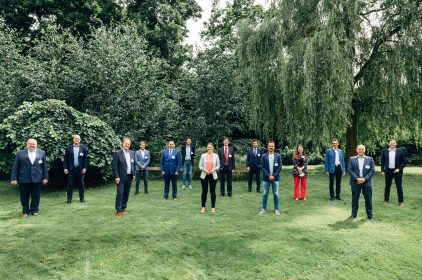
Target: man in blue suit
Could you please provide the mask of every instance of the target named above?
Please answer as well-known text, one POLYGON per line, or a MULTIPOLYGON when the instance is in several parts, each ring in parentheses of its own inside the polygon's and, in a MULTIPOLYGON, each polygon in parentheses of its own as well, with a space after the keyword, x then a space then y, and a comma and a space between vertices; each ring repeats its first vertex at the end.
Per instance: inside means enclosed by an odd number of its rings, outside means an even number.
POLYGON ((160 161, 160 169, 164 178, 165 182, 163 200, 168 200, 170 180, 172 184, 172 196, 173 200, 177 200, 177 179, 180 172, 180 168, 182 159, 181 158, 181 154, 175 147, 175 142, 172 140, 168 140, 168 148, 164 150, 161 154, 160 161))
POLYGON ((72 201, 73 191, 73 186, 76 185, 79 190, 79 194, 80 202, 85 202, 84 195, 84 177, 86 173, 88 166, 87 148, 84 145, 80 144, 81 138, 78 134, 73 135, 73 144, 68 146, 65 151, 64 155, 64 159, 63 163, 64 173, 67 177, 67 202, 69 205, 72 201))
POLYGON ((185 188, 187 183, 189 188, 192 188, 192 174, 194 162, 195 154, 195 145, 191 143, 193 142, 191 138, 186 138, 186 143, 181 146, 182 159, 183 173, 183 184, 182 188, 185 188))
POLYGON ((19 184, 20 196, 22 207, 22 217, 27 218, 29 214, 36 216, 38 215, 39 211, 41 185, 46 185, 48 182, 48 166, 45 151, 37 149, 37 141, 34 139, 27 139, 27 149, 17 152, 11 174, 11 184, 15 185, 19 184))
POLYGON ((128 138, 124 138, 122 142, 122 149, 116 152, 113 158, 112 163, 112 167, 116 185, 116 189, 117 189, 115 206, 116 210, 116 217, 121 218, 123 213, 126 214, 128 213, 127 206, 131 185, 135 175, 135 157, 134 152, 130 150, 131 140, 128 138))
POLYGON ((372 177, 375 173, 375 169, 374 160, 370 157, 365 155, 365 146, 359 144, 356 151, 358 155, 350 158, 348 166, 348 170, 350 174, 350 182, 352 193, 352 212, 350 218, 354 219, 357 215, 359 204, 358 206, 360 194, 362 192, 364 196, 365 200, 365 206, 366 210, 367 218, 373 222, 374 222, 372 210, 372 177))
POLYGON ((143 176, 144 188, 144 193, 148 195, 148 168, 150 161, 150 152, 144 148, 146 148, 146 142, 144 141, 140 141, 140 149, 135 153, 136 173, 136 184, 135 195, 139 195, 139 186, 141 178, 141 174, 143 176))
POLYGON ((262 204, 262 208, 259 214, 265 214, 266 212, 269 191, 269 187, 271 184, 274 197, 274 211, 275 215, 280 216, 279 207, 279 197, 278 193, 279 183, 279 178, 282 167, 282 162, 281 155, 275 152, 275 141, 269 141, 267 146, 268 152, 264 154, 261 158, 260 164, 263 174, 263 188, 264 188, 262 204))
POLYGON ((345 167, 344 154, 342 150, 338 148, 339 144, 338 139, 333 139, 331 143, 332 144, 332 148, 326 150, 325 161, 325 171, 329 178, 329 188, 330 200, 333 201, 334 199, 334 177, 336 181, 336 185, 335 198, 342 201, 340 194, 341 190, 341 180, 345 173, 345 167))
POLYGON ((246 167, 248 171, 248 192, 251 192, 252 188, 253 175, 254 176, 255 174, 256 180, 256 190, 259 194, 260 190, 260 165, 261 157, 263 154, 263 152, 257 140, 253 140, 252 145, 252 147, 249 147, 247 151, 246 167))
POLYGON ((403 170, 407 162, 407 158, 405 153, 403 149, 397 148, 397 142, 394 138, 389 141, 389 148, 382 151, 381 156, 381 173, 385 178, 384 203, 386 206, 389 202, 390 191, 391 187, 393 178, 396 184, 398 199, 400 207, 404 207, 403 189, 402 184, 403 170))

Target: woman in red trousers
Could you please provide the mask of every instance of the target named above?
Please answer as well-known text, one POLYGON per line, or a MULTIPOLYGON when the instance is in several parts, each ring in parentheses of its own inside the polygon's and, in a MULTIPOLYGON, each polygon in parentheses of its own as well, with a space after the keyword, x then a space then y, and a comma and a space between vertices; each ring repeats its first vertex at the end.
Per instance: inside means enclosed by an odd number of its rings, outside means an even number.
POLYGON ((294 185, 294 197, 297 201, 298 200, 302 197, 305 201, 306 199, 306 186, 307 176, 308 174, 307 169, 308 157, 305 155, 303 145, 299 144, 296 149, 294 153, 294 159, 293 157, 294 165, 293 171, 294 185), (299 184, 301 184, 301 192, 299 192, 299 184))

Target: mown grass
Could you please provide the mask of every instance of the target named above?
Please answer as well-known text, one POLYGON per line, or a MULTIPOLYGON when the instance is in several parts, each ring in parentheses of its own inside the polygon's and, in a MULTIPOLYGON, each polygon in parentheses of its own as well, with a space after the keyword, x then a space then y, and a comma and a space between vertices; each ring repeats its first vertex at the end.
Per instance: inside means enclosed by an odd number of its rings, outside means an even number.
MULTIPOLYGON (((328 180, 321 167, 312 167, 308 181, 308 201, 296 201, 292 199, 293 189, 290 167, 283 169, 281 182, 280 201, 281 218, 269 213, 259 217, 261 194, 246 192, 246 181, 234 182, 234 197, 217 197, 217 214, 200 214, 200 183, 195 180, 193 190, 179 188, 178 201, 161 201, 163 185, 162 180, 150 181, 150 195, 130 196, 128 209, 130 213, 119 220, 114 217, 114 203, 115 193, 112 183, 93 189, 87 189, 85 204, 76 201, 70 205, 65 204, 65 191, 46 191, 42 193, 40 216, 21 220, 18 189, 9 185, 7 181, 0 182, 0 279, 350 279, 422 279, 421 261, 422 257, 421 192, 422 168, 412 167, 405 169, 404 188, 406 208, 398 208, 396 192, 392 190, 391 205, 383 206, 383 178, 377 173, 373 192, 374 224, 366 220, 362 197, 358 217, 355 221, 346 220, 351 211, 351 196, 347 176, 342 180, 343 201, 328 202, 328 180)), ((273 199, 270 193, 268 210, 272 210, 273 199)))

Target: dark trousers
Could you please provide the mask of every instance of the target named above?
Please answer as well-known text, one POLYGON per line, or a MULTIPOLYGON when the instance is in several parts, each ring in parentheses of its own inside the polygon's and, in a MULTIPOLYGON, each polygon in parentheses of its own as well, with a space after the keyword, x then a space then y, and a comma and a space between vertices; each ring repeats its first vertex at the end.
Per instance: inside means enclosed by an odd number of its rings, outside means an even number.
POLYGON ((148 191, 148 170, 144 169, 145 170, 137 170, 136 173, 136 187, 135 192, 138 193, 139 191, 139 187, 141 179, 141 174, 143 178, 144 188, 144 192, 147 193, 148 191))
POLYGON ((20 197, 22 208, 22 213, 25 214, 36 213, 39 211, 40 195, 41 187, 42 183, 23 183, 19 184, 20 193, 20 197))
POLYGON ((359 200, 361 192, 362 192, 365 200, 365 204, 366 212, 368 218, 372 218, 373 217, 372 208, 372 187, 370 186, 366 186, 362 184, 353 184, 351 185, 352 195, 352 216, 356 218, 359 206, 359 200))
POLYGON ((201 179, 202 192, 201 197, 202 207, 205 207, 207 198, 208 188, 208 184, 209 186, 211 197, 211 202, 212 208, 215 208, 216 200, 216 184, 217 180, 214 180, 213 175, 211 174, 207 175, 206 175, 205 179, 201 179))
POLYGON ((336 188, 335 195, 338 199, 340 196, 341 189, 341 185, 342 173, 341 167, 340 165, 335 167, 334 173, 329 173, 329 189, 330 197, 333 198, 334 198, 334 178, 336 182, 336 188))
POLYGON ((256 191, 259 192, 260 190, 260 180, 261 182, 260 173, 260 168, 258 167, 251 167, 249 172, 248 173, 248 189, 249 193, 252 189, 252 185, 253 177, 255 174, 256 182, 256 191))
POLYGON ((119 184, 116 187, 117 189, 115 207, 117 212, 121 212, 127 208, 127 205, 131 187, 133 176, 131 173, 130 175, 126 175, 126 179, 125 180, 121 180, 119 184))
POLYGON ((394 179, 397 190, 398 199, 399 203, 403 203, 404 200, 403 195, 402 180, 403 172, 393 173, 394 169, 388 169, 385 173, 385 186, 384 199, 385 201, 389 201, 390 191, 393 179, 394 179))
POLYGON ((74 167, 67 175, 67 198, 68 200, 72 200, 73 192, 73 186, 77 186, 79 190, 79 197, 81 201, 84 197, 84 174, 82 174, 80 167, 74 167))
POLYGON ((225 194, 225 184, 227 178, 227 192, 228 196, 232 196, 232 170, 228 168, 228 165, 224 165, 223 168, 220 173, 221 177, 220 186, 221 195, 224 196, 225 194))
POLYGON ((177 198, 177 178, 179 177, 174 174, 166 173, 164 179, 164 184, 165 182, 164 189, 164 198, 168 198, 169 194, 170 182, 171 180, 172 186, 172 198, 177 198))

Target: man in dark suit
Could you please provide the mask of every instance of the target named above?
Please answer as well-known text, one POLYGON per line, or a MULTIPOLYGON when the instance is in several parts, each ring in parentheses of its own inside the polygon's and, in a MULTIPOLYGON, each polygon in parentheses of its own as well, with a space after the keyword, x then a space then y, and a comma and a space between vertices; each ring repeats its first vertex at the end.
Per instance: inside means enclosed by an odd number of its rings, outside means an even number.
POLYGON ((164 178, 164 191, 163 200, 168 200, 169 189, 170 185, 170 180, 172 184, 172 196, 173 200, 177 200, 177 179, 180 172, 181 161, 181 154, 175 147, 175 142, 172 140, 168 140, 168 148, 164 150, 161 154, 160 161, 160 169, 164 178))
POLYGON ((274 211, 275 215, 280 216, 279 207, 279 194, 278 194, 280 173, 282 168, 282 161, 280 153, 275 153, 275 141, 269 141, 267 146, 268 152, 264 154, 261 158, 260 164, 263 174, 263 186, 264 190, 262 202, 262 208, 259 214, 265 214, 266 212, 269 190, 270 184, 273 192, 274 200, 274 211))
POLYGON ((19 184, 20 194, 20 198, 22 206, 22 217, 25 218, 30 214, 37 216, 39 212, 40 195, 41 185, 46 185, 48 182, 48 166, 45 151, 37 149, 37 141, 34 139, 27 139, 27 149, 17 152, 11 174, 11 184, 15 185, 19 184))
POLYGON ((256 180, 256 190, 259 194, 260 190, 260 165, 261 157, 263 153, 262 149, 259 146, 259 144, 257 140, 253 140, 252 145, 252 147, 249 147, 247 151, 246 167, 248 171, 248 192, 251 192, 252 188, 253 175, 254 176, 255 174, 256 180))
POLYGON ((345 167, 344 154, 342 150, 338 148, 339 142, 336 138, 331 141, 332 148, 326 150, 325 161, 325 171, 329 178, 329 187, 330 201, 334 201, 334 178, 336 181, 335 199, 342 200, 340 195, 341 189, 341 180, 345 173, 345 167))
POLYGON ((218 154, 220 162, 220 172, 221 176, 220 187, 221 196, 225 196, 225 183, 227 179, 227 195, 232 198, 232 176, 235 171, 235 160, 234 149, 231 145, 229 147, 230 141, 228 137, 224 137, 223 143, 223 147, 218 149, 218 154))
POLYGON ((123 213, 126 214, 128 213, 127 206, 131 185, 135 175, 135 157, 134 152, 130 150, 131 140, 128 138, 124 138, 122 142, 122 149, 116 152, 113 158, 112 163, 112 167, 116 185, 117 190, 115 206, 116 210, 116 217, 121 218, 123 213))
POLYGON ((195 152, 195 146, 192 142, 191 138, 186 138, 186 143, 182 145, 181 153, 182 153, 183 178, 183 184, 182 188, 185 188, 187 182, 189 188, 192 188, 192 171, 194 162, 195 152))
POLYGON ((88 163, 87 150, 85 146, 80 143, 81 139, 79 135, 75 134, 77 135, 73 135, 73 144, 68 146, 65 151, 63 165, 64 169, 64 173, 67 177, 67 202, 69 205, 72 201, 73 193, 73 186, 76 185, 79 190, 79 194, 80 202, 85 202, 84 195, 84 177, 86 173, 88 167, 88 163))
POLYGON ((370 157, 365 155, 365 146, 359 144, 356 150, 358 155, 350 158, 348 166, 348 170, 350 174, 350 182, 352 193, 352 212, 350 218, 352 219, 356 218, 359 206, 359 202, 360 194, 362 191, 365 201, 365 206, 366 210, 367 218, 373 222, 372 201, 372 177, 375 173, 375 169, 374 160, 370 157))
POLYGON ((404 203, 402 183, 403 170, 407 162, 407 158, 405 153, 403 149, 397 148, 397 142, 394 138, 389 141, 389 148, 382 151, 381 156, 381 173, 385 178, 384 204, 387 205, 389 202, 390 191, 393 178, 396 184, 398 199, 400 207, 404 207, 404 203))

